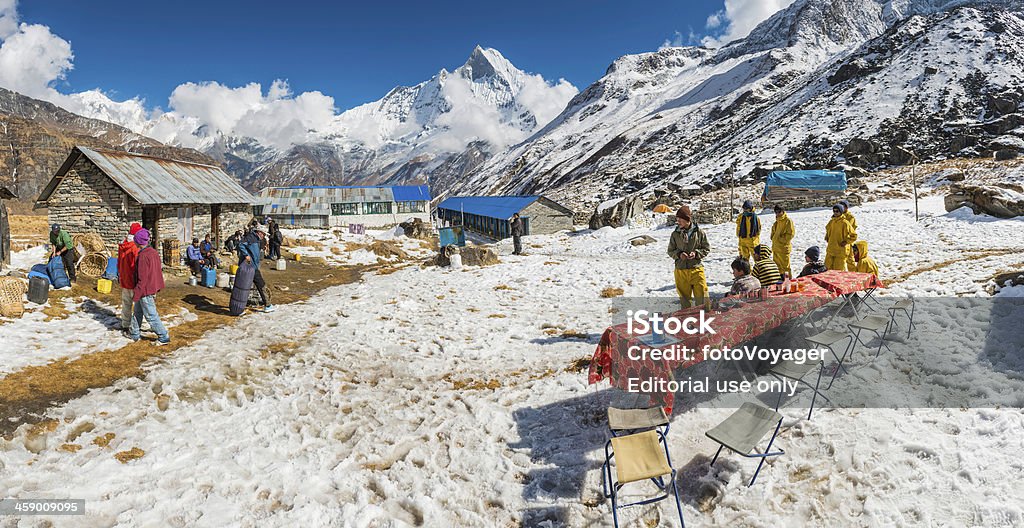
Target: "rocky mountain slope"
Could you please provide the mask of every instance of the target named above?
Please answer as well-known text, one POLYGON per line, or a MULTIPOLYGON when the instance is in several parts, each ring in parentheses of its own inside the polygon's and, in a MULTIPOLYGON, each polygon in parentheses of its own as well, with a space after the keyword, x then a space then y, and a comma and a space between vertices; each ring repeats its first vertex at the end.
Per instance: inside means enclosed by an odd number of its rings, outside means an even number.
POLYGON ((694 47, 663 49, 653 53, 624 56, 610 66, 606 75, 575 97, 558 117, 523 143, 493 157, 455 188, 464 193, 546 193, 580 210, 622 193, 696 185, 708 190, 728 182, 730 167, 741 182, 764 176, 763 168, 778 165, 815 168, 851 165, 868 169, 910 162, 909 150, 923 160, 952 156, 1011 156, 1024 148, 1024 115, 1017 110, 1024 101, 1024 2, 1004 0, 798 0, 760 25, 746 38, 716 50, 694 47))
POLYGON ((108 122, 82 117, 64 110, 50 103, 30 98, 0 87, 0 186, 10 188, 23 204, 32 202, 66 158, 73 145, 135 152, 188 161, 214 163, 213 159, 195 150, 172 147, 108 122))

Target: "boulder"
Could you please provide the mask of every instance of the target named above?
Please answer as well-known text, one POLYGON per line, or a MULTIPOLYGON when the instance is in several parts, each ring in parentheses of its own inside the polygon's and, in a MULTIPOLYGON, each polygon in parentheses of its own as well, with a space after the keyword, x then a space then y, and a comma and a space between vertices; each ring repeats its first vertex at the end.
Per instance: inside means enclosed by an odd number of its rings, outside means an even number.
POLYGON ((1004 161, 1016 159, 1019 155, 1019 151, 1016 149, 999 149, 994 152, 994 159, 997 161, 1004 161))
POLYGON ((419 218, 415 218, 409 221, 400 223, 399 225, 402 229, 407 237, 419 239, 430 239, 433 234, 433 230, 430 224, 424 222, 419 218))
POLYGON ((926 66, 924 70, 924 74, 927 75, 934 75, 938 73, 938 69, 934 67, 928 66, 926 66))
POLYGON ((483 246, 467 246, 460 248, 461 259, 463 265, 484 266, 496 264, 500 263, 497 254, 490 248, 483 246))
POLYGON ((946 211, 952 211, 964 206, 970 207, 977 214, 985 214, 1000 218, 1010 218, 1024 215, 1024 194, 1008 189, 991 186, 952 184, 949 193, 944 199, 944 203, 946 211))
POLYGON ((870 154, 875 153, 879 150, 878 144, 872 141, 859 138, 852 138, 843 150, 843 154, 846 156, 870 154))
POLYGON ((1014 100, 1008 97, 995 96, 990 98, 988 102, 989 109, 1001 115, 1012 114, 1018 112, 1018 103, 1014 100))
POLYGON ((950 153, 958 153, 966 148, 975 146, 977 144, 978 140, 977 136, 963 135, 962 136, 958 136, 953 139, 950 144, 950 153))
POLYGON ((605 226, 620 227, 626 225, 629 220, 645 213, 645 207, 641 196, 632 194, 602 208, 607 203, 600 205, 596 208, 589 221, 589 228, 595 230, 605 226))

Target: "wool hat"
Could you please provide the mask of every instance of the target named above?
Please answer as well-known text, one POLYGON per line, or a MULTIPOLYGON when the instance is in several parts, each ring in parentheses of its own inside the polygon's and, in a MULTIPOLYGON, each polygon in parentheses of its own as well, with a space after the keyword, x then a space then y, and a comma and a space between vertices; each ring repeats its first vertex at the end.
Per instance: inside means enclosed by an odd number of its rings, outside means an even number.
POLYGON ((752 201, 748 199, 743 202, 742 207, 744 209, 748 209, 753 210, 754 206, 752 201))
POLYGON ((147 229, 141 228, 135 233, 133 238, 135 243, 141 245, 148 245, 150 238, 150 234, 147 229))
POLYGON ((842 199, 844 200, 840 200, 839 203, 844 206, 845 210, 849 210, 850 206, 850 204, 848 200, 846 199, 842 199))
POLYGON ((683 205, 677 210, 676 215, 677 218, 681 218, 688 221, 692 221, 692 215, 690 207, 686 205, 683 205))
POLYGON ((819 260, 820 256, 820 248, 817 246, 811 246, 805 251, 805 255, 809 258, 815 261, 819 260))
POLYGON ((130 235, 134 236, 138 231, 142 229, 142 228, 141 224, 137 222, 133 222, 130 226, 128 231, 129 235, 130 235))
POLYGON ((833 206, 833 210, 837 209, 841 212, 839 213, 845 213, 847 210, 847 208, 841 201, 833 206))

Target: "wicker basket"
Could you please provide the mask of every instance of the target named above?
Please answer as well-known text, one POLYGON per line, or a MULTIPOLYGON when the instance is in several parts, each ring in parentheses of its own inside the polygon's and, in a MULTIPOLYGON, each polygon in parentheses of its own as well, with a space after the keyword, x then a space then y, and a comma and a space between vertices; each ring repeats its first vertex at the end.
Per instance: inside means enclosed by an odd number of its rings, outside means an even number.
POLYGON ((107 257, 98 253, 90 253, 84 257, 78 267, 78 271, 86 276, 95 277, 101 277, 104 272, 105 272, 107 263, 107 257))
POLYGON ((8 277, 2 277, 0 281, 0 316, 9 317, 20 318, 24 312, 23 296, 25 291, 19 279, 8 277))
POLYGON ((76 247, 80 245, 85 249, 86 254, 101 253, 105 253, 106 247, 101 237, 96 233, 92 232, 76 234, 73 238, 73 245, 76 247))
POLYGON ((0 289, 11 288, 16 288, 20 295, 28 292, 28 282, 24 280, 14 277, 5 276, 0 278, 0 289))

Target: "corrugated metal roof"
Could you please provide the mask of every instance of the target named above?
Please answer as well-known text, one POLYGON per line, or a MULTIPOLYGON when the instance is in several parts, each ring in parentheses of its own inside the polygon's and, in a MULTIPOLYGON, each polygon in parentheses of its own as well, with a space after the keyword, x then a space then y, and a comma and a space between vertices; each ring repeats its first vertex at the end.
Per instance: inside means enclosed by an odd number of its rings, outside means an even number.
POLYGON ((272 187, 261 190, 258 201, 267 205, 264 209, 264 213, 282 215, 290 214, 315 215, 330 215, 332 203, 384 202, 403 201, 429 201, 429 192, 426 186, 293 186, 291 187, 272 187))
POLYGON ((498 219, 508 219, 515 213, 519 212, 540 198, 540 196, 467 196, 463 197, 451 197, 444 200, 438 205, 438 209, 444 209, 498 219))
POLYGON ((67 160, 40 196, 39 201, 46 201, 64 176, 81 154, 91 161, 129 195, 140 203, 148 205, 169 204, 251 204, 254 197, 219 167, 160 158, 132 153, 94 150, 77 145, 67 160))

